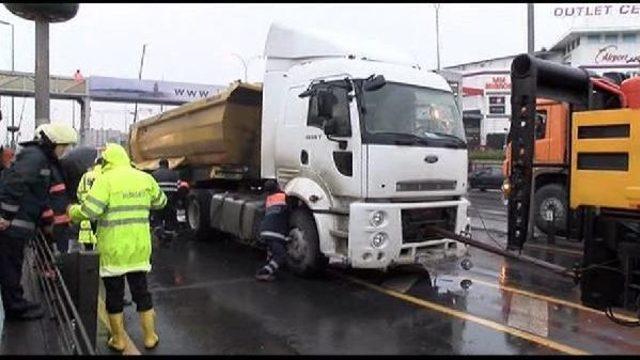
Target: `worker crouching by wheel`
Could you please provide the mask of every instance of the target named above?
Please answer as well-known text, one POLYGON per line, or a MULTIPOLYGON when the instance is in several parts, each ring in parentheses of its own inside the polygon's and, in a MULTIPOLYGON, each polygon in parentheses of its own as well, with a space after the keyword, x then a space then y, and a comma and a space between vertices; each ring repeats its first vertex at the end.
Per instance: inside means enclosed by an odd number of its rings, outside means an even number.
POLYGON ((279 188, 277 183, 273 180, 268 180, 265 184, 265 190, 268 195, 266 201, 265 215, 260 225, 260 240, 266 244, 270 255, 267 260, 266 264, 258 270, 255 276, 257 280, 264 281, 274 281, 276 272, 285 264, 287 255, 286 248, 286 237, 288 230, 288 212, 286 200, 286 195, 279 188))
POLYGON ((123 306, 125 276, 139 313, 145 348, 153 348, 160 342, 155 330, 155 314, 153 308, 152 299, 147 287, 147 274, 151 269, 150 259, 152 247, 149 220, 149 210, 160 209, 166 205, 167 198, 151 175, 132 168, 128 155, 122 146, 108 143, 102 155, 103 163, 102 173, 94 181, 82 205, 76 204, 69 207, 68 212, 74 222, 85 220, 97 221, 97 249, 100 255, 100 274, 106 290, 105 300, 111 331, 107 346, 119 352, 125 349, 123 306))

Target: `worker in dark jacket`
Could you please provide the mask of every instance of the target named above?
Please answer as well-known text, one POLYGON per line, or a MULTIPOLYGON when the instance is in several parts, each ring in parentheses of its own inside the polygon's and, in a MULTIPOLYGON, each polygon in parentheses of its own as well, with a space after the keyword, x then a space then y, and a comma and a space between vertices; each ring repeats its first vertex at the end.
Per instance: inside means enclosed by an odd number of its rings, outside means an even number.
POLYGON ((39 304, 28 301, 24 298, 21 280, 25 245, 28 240, 35 236, 37 226, 42 223, 42 218, 52 218, 50 222, 55 223, 55 211, 52 207, 57 208, 57 203, 52 204, 50 195, 60 189, 57 174, 61 173, 57 160, 77 141, 77 134, 74 129, 67 125, 56 123, 51 123, 38 127, 34 140, 21 144, 23 148, 17 155, 15 161, 4 173, 0 183, 0 287, 6 318, 10 320, 32 320, 44 316, 39 304))
POLYGON ((266 281, 271 281, 275 279, 275 273, 286 263, 286 243, 288 231, 288 215, 286 199, 286 195, 279 188, 277 183, 273 180, 268 180, 265 184, 265 190, 268 195, 266 200, 265 209, 265 214, 260 225, 260 241, 266 243, 270 256, 265 265, 257 271, 255 276, 257 280, 266 281))
POLYGON ((169 162, 165 159, 161 159, 159 162, 159 168, 152 173, 152 175, 168 199, 167 205, 162 209, 153 213, 155 226, 161 226, 163 231, 159 232, 163 238, 176 237, 177 221, 176 206, 177 194, 180 181, 178 172, 169 168, 169 162))

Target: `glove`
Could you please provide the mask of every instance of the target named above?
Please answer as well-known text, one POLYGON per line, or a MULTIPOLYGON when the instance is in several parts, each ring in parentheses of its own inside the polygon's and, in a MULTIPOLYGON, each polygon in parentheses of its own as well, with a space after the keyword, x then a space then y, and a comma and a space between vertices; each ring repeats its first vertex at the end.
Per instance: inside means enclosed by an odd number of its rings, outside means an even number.
POLYGON ((5 230, 9 227, 11 223, 10 221, 0 217, 0 231, 4 231, 5 230))

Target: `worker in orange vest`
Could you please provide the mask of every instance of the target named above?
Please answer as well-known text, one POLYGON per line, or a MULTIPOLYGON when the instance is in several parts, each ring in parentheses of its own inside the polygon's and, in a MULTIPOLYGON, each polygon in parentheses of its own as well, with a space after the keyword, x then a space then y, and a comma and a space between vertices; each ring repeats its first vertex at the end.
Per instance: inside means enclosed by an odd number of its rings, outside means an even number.
POLYGON ((273 180, 268 180, 265 184, 265 190, 268 195, 266 201, 265 215, 260 224, 260 241, 266 244, 271 255, 266 264, 258 270, 255 276, 257 280, 264 281, 273 281, 275 278, 275 273, 286 263, 286 243, 288 231, 288 210, 285 193, 280 190, 277 183, 273 180))

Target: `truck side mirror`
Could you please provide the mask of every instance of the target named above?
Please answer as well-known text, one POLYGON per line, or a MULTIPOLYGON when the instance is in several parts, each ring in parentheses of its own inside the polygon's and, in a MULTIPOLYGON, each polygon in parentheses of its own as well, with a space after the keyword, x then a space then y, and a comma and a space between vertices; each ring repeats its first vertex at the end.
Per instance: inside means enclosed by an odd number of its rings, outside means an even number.
POLYGON ((386 85, 386 80, 383 75, 377 75, 377 76, 366 79, 363 87, 365 91, 374 91, 378 90, 384 86, 386 85))

